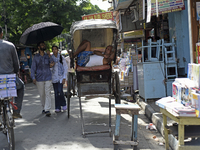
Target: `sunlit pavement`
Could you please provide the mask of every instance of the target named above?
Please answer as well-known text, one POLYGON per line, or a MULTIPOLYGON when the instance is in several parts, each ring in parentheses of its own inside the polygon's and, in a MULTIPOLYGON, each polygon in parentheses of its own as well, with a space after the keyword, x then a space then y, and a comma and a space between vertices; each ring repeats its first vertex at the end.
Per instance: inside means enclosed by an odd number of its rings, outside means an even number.
MULTIPOLYGON (((21 112, 23 119, 15 119, 15 140, 16 150, 75 150, 79 149, 80 150, 84 149, 91 150, 98 150, 102 149, 107 150, 113 150, 113 138, 109 136, 109 133, 103 133, 99 134, 87 135, 85 139, 82 137, 81 132, 80 111, 79 106, 78 97, 71 97, 71 112, 69 120, 67 117, 67 112, 55 113, 54 110, 54 95, 52 90, 52 102, 51 117, 47 117, 41 113, 42 109, 38 92, 34 84, 31 83, 26 85, 22 111, 21 112)), ((82 100, 82 104, 86 131, 101 130, 108 130, 108 116, 109 112, 108 107, 108 98, 101 98, 85 99, 83 96, 82 100)), ((156 131, 151 131, 146 129, 146 125, 150 123, 144 114, 144 110, 141 110, 138 120, 138 140, 139 142, 138 149, 143 150, 164 150, 164 145, 160 145, 164 141, 162 136, 156 131), (153 139, 153 136, 156 137, 156 139, 153 139)), ((130 140, 131 122, 131 116, 124 114, 121 119, 120 139, 125 140, 130 140)), ((0 150, 7 149, 6 141, 6 137, 1 132, 0 137, 0 150)), ((114 98, 112 101, 112 131, 114 131, 115 123, 115 119, 114 98)), ((134 149, 130 146, 121 145, 120 148, 123 150, 129 150, 134 149)), ((132 103, 122 100, 122 103, 132 103)))

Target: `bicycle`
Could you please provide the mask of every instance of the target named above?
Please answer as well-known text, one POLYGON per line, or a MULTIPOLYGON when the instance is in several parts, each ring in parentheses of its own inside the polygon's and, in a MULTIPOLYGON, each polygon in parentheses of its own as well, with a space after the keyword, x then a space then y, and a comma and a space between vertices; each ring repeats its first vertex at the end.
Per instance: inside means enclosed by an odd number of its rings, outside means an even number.
POLYGON ((9 150, 15 150, 15 146, 14 131, 14 120, 12 114, 12 108, 17 109, 17 108, 13 103, 13 101, 11 97, 6 97, 8 98, 0 98, 0 114, 1 118, 0 129, 2 129, 2 132, 7 136, 8 146, 9 150))

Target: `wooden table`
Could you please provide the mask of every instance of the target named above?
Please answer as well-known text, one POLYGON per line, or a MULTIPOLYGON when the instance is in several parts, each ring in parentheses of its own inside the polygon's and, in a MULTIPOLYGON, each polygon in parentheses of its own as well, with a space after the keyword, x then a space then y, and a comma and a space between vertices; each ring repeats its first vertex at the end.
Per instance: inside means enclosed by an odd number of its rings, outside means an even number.
POLYGON ((168 132, 168 131, 166 127, 167 125, 167 117, 168 117, 173 120, 177 122, 178 124, 178 150, 200 150, 200 146, 190 145, 184 145, 184 140, 185 132, 184 134, 185 125, 200 125, 200 118, 194 117, 181 117, 177 115, 173 115, 165 109, 160 108, 160 110, 163 116, 164 136, 165 134, 165 149, 168 150, 169 150, 168 132))

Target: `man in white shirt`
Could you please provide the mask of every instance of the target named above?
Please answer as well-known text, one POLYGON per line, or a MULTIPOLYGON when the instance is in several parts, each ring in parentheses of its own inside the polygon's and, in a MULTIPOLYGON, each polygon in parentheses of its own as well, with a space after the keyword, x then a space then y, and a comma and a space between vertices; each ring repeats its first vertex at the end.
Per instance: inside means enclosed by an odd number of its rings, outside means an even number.
POLYGON ((103 65, 110 64, 112 60, 113 60, 115 55, 115 51, 112 51, 112 47, 113 48, 111 45, 107 46, 104 53, 101 52, 96 50, 92 51, 91 47, 91 43, 89 41, 85 40, 81 42, 81 43, 77 49, 74 53, 74 55, 70 57, 75 57, 77 54, 77 64, 80 66, 86 66, 88 67, 92 66, 103 65))

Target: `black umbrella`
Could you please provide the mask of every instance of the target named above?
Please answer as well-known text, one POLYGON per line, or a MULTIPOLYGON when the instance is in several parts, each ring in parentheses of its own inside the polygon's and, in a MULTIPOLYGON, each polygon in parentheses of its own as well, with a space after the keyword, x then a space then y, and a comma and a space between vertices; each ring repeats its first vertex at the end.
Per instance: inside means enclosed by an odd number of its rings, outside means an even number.
POLYGON ((20 38, 20 43, 27 45, 28 44, 37 44, 38 42, 45 41, 49 40, 60 34, 61 34, 61 33, 63 29, 63 27, 55 23, 51 22, 40 22, 42 23, 35 24, 24 31, 24 32, 20 38))

